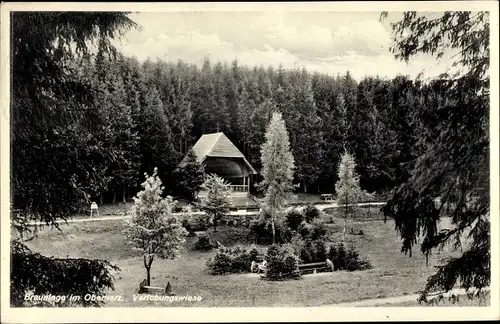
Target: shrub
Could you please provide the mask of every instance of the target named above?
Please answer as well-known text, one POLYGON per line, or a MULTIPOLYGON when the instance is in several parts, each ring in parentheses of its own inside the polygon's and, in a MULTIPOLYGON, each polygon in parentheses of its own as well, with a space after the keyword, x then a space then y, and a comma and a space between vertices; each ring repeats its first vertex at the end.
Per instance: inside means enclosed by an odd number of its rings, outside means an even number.
POLYGON ((248 255, 249 253, 250 265, 252 261, 254 261, 259 263, 262 262, 264 259, 264 254, 259 250, 255 247, 254 247, 249 251, 248 255))
POLYGON ((214 259, 210 258, 207 262, 207 267, 212 275, 222 275, 233 272, 232 271, 232 259, 230 255, 222 251, 218 251, 213 258, 214 259))
POLYGON ((337 248, 337 258, 334 260, 331 261, 335 264, 334 265, 336 270, 343 270, 345 269, 346 253, 344 245, 341 242, 337 248))
POLYGON ((209 272, 214 275, 221 275, 229 273, 238 273, 249 272, 251 263, 252 261, 261 262, 264 258, 264 254, 255 247, 247 251, 245 248, 238 246, 231 248, 220 248, 217 252, 214 257, 209 259, 206 264, 209 272))
POLYGON ((208 228, 207 223, 204 215, 184 215, 182 221, 182 225, 189 231, 204 231, 208 228))
POLYGON ((336 269, 335 261, 337 258, 337 249, 335 245, 336 244, 331 244, 328 249, 328 254, 327 252, 328 259, 330 259, 334 264, 334 265, 336 269))
POLYGON ((299 226, 297 230, 304 240, 310 238, 311 235, 313 231, 313 226, 305 221, 303 221, 299 226))
POLYGON ((316 253, 315 248, 311 240, 307 240, 301 250, 300 255, 300 259, 302 263, 310 263, 314 262, 315 257, 316 253))
POLYGON ((312 223, 312 231, 310 235, 311 240, 316 240, 323 239, 326 235, 328 233, 328 229, 325 222, 323 220, 319 219, 315 219, 312 223))
POLYGON ((274 281, 280 280, 295 279, 300 279, 300 273, 298 267, 298 260, 297 256, 291 253, 292 247, 280 247, 276 245, 271 245, 268 249, 266 259, 268 263, 267 266, 266 279, 274 281))
POLYGON ((239 227, 232 227, 229 226, 225 227, 221 227, 221 229, 216 232, 210 230, 210 235, 213 241, 217 241, 226 246, 231 246, 240 244, 253 243, 251 233, 247 228, 239 227))
POLYGON ((351 248, 347 253, 345 259, 345 269, 349 271, 363 270, 370 269, 372 268, 371 264, 368 260, 364 259, 361 259, 359 253, 354 250, 354 248, 351 248))
POLYGON ((304 215, 300 212, 296 210, 292 210, 287 214, 286 219, 286 223, 288 227, 292 230, 297 230, 298 226, 304 221, 304 215))
POLYGON ((296 235, 293 235, 290 243, 293 248, 294 252, 296 255, 300 255, 301 251, 305 244, 305 242, 302 237, 298 234, 294 234, 296 235))
POLYGON ((256 232, 259 225, 259 221, 255 219, 253 219, 249 221, 248 227, 252 232, 256 232))
POLYGON ((371 269, 372 267, 370 262, 366 259, 361 259, 359 253, 354 250, 354 248, 348 249, 350 250, 346 252, 343 244, 342 243, 338 245, 332 244, 329 246, 327 255, 330 260, 334 263, 335 270, 346 270, 351 271, 371 269))
MULTIPOLYGON (((250 228, 255 241, 258 244, 272 244, 272 231, 271 224, 267 223, 266 219, 261 219, 257 221, 252 220, 250 223, 250 228)), ((287 243, 291 241, 292 235, 292 231, 286 226, 284 224, 276 223, 275 225, 276 243, 287 243)))
POLYGON ((318 208, 311 204, 310 204, 306 206, 304 210, 304 216, 305 220, 309 223, 312 223, 312 221, 320 217, 321 214, 318 208))
POLYGON ((321 262, 326 260, 327 256, 327 249, 323 240, 316 240, 314 243, 315 250, 316 254, 315 252, 314 262, 321 262))
POLYGON ((175 205, 173 209, 172 207, 172 212, 175 213, 179 213, 183 211, 183 207, 179 205, 176 205, 176 207, 175 205))
POLYGON ((207 234, 203 234, 199 236, 194 246, 194 249, 200 251, 209 251, 216 247, 216 245, 207 234))

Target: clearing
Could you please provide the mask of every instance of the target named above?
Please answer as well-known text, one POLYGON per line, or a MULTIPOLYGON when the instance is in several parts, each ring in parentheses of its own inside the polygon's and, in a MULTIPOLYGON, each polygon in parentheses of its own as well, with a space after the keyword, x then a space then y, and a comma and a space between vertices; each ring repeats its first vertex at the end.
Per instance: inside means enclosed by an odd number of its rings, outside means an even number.
MULTIPOLYGON (((40 231, 37 238, 28 243, 29 247, 48 256, 67 257, 80 257, 110 260, 122 270, 115 274, 116 282, 114 291, 110 291, 109 295, 124 296, 124 301, 107 302, 107 306, 116 307, 164 307, 168 306, 181 307, 208 307, 233 306, 242 307, 317 306, 351 302, 360 300, 416 294, 423 288, 429 275, 434 272, 434 267, 442 257, 448 257, 452 255, 446 248, 431 257, 427 267, 425 258, 416 247, 412 258, 400 253, 401 242, 394 229, 393 221, 382 222, 379 210, 372 207, 370 213, 363 213, 349 224, 357 234, 361 229, 364 235, 347 235, 347 245, 353 244, 358 251, 372 263, 374 269, 354 272, 341 271, 319 276, 305 276, 300 280, 277 282, 270 282, 246 275, 212 276, 205 271, 205 263, 214 252, 198 252, 191 249, 196 238, 187 238, 186 251, 180 258, 173 260, 155 260, 152 269, 152 285, 164 287, 168 280, 172 284, 173 290, 178 296, 201 296, 203 300, 195 302, 181 301, 176 302, 162 301, 133 301, 133 295, 137 293, 139 283, 145 276, 142 258, 130 249, 122 232, 124 223, 120 220, 111 220, 98 222, 76 223, 61 225, 62 232, 45 228, 40 231)), ((238 243, 248 244, 247 236, 249 229, 223 226, 215 233, 208 231, 216 239, 228 246, 238 243)), ((344 222, 334 214, 326 216, 335 232, 340 230, 344 222)), ((341 232, 333 234, 335 238, 340 237, 341 232)))

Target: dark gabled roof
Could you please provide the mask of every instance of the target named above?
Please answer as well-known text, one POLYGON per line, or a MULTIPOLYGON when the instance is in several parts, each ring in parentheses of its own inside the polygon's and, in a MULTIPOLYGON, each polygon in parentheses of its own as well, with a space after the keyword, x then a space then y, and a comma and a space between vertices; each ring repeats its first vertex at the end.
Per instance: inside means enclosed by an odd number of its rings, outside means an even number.
POLYGON ((246 164, 253 174, 257 174, 257 171, 254 169, 241 152, 222 132, 207 134, 202 135, 192 148, 193 151, 199 163, 203 163, 207 157, 237 158, 243 159, 246 164))

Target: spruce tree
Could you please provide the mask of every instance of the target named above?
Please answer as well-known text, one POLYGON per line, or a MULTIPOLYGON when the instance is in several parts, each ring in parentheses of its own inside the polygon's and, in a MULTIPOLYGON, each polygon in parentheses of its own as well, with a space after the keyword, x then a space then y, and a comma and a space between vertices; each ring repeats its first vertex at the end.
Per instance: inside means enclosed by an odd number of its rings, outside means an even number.
MULTIPOLYGON (((38 294, 71 295, 93 294, 100 297, 115 284, 111 272, 118 269, 106 261, 98 260, 47 257, 29 250, 23 242, 24 238, 33 234, 33 228, 26 225, 29 221, 38 221, 57 227, 56 219, 65 219, 90 204, 90 195, 107 184, 103 174, 113 159, 112 152, 104 150, 102 141, 94 133, 100 126, 98 110, 92 99, 96 89, 89 80, 84 80, 75 73, 75 63, 79 59, 92 57, 88 43, 98 40, 106 53, 116 53, 111 43, 118 33, 136 25, 122 12, 107 13, 101 12, 14 12, 11 16, 11 41, 12 91, 11 95, 12 141, 12 178, 13 209, 10 222, 17 233, 11 242, 10 302, 12 306, 33 306, 32 302, 25 300, 25 294, 34 291, 38 294), (76 44, 77 51, 67 44, 76 44)), ((98 300, 86 300, 82 298, 75 302, 79 306, 96 306, 103 303, 98 300)), ((48 306, 34 302, 37 306, 48 306)))
POLYGON ((228 184, 224 180, 224 179, 214 174, 210 174, 205 180, 201 187, 206 191, 207 195, 201 201, 201 208, 206 214, 209 222, 211 221, 216 232, 217 230, 217 224, 221 219, 229 214, 231 203, 231 190, 228 184))
POLYGON ((186 156, 176 169, 173 174, 174 178, 175 178, 177 187, 181 194, 187 195, 191 200, 195 199, 197 193, 200 189, 205 180, 206 175, 204 167, 202 163, 198 162, 194 153, 192 150, 189 150, 186 156))
POLYGON ((422 130, 418 143, 424 150, 411 165, 410 173, 394 191, 392 197, 384 209, 385 216, 394 218, 397 230, 403 240, 402 251, 411 255, 412 248, 417 242, 418 237, 422 237, 420 251, 428 256, 438 247, 451 243, 457 249, 462 249, 459 256, 451 258, 438 267, 436 273, 429 278, 423 294, 437 290, 449 291, 457 284, 469 291, 475 288, 479 289, 489 286, 491 275, 489 172, 489 68, 490 56, 489 39, 490 25, 488 12, 448 11, 432 17, 421 16, 414 12, 404 12, 401 20, 392 24, 394 36, 393 51, 396 57, 406 61, 421 53, 427 53, 438 58, 444 55, 445 50, 452 50, 457 53, 451 58, 456 71, 450 75, 443 75, 425 88, 433 86, 441 93, 443 100, 431 99, 431 91, 424 90, 424 105, 417 116, 422 123, 422 130), (452 228, 438 230, 438 220, 449 215, 452 228), (463 236, 468 234, 471 244, 463 244, 463 236))

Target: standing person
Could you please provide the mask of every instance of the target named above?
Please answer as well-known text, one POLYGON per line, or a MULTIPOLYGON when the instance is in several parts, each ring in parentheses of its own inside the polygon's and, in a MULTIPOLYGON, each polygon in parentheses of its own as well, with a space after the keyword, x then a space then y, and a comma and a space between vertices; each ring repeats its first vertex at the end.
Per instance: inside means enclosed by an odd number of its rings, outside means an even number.
POLYGON ((90 217, 92 217, 94 209, 95 211, 96 212, 98 217, 100 216, 99 213, 98 206, 96 202, 92 202, 91 204, 90 217))

